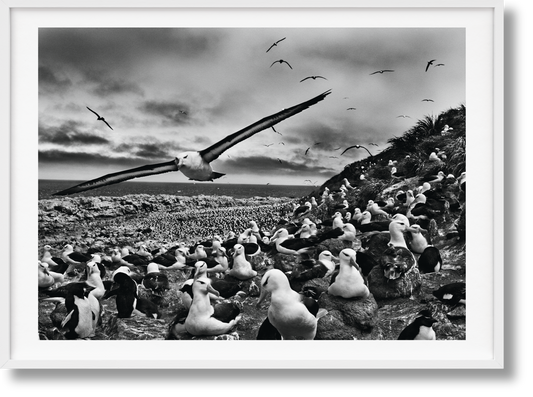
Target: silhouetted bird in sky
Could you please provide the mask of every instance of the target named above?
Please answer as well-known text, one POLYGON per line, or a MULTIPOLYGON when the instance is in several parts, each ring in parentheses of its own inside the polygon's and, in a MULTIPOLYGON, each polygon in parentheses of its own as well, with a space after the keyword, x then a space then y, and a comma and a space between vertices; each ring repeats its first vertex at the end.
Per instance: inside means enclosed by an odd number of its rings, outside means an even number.
POLYGON ((435 59, 428 61, 425 71, 427 72, 427 71, 429 67, 430 66, 437 60, 435 59))
POLYGON ((292 69, 293 69, 291 65, 288 62, 281 59, 276 61, 275 61, 271 64, 270 68, 271 67, 276 63, 281 63, 279 64, 285 63, 292 69))
POLYGON ((306 81, 304 80, 310 79, 317 80, 315 79, 319 78, 327 80, 325 77, 319 76, 309 76, 305 78, 300 81, 301 82, 306 81))
POLYGON ((269 50, 276 46, 282 41, 286 39, 286 37, 283 38, 275 42, 268 48, 266 52, 267 52, 271 51, 269 50))
POLYGON ((394 72, 394 70, 379 70, 377 71, 376 71, 372 73, 369 74, 371 75, 379 73, 382 74, 386 72, 394 72))
POLYGON ((87 107, 88 111, 89 110, 97 116, 97 120, 100 120, 103 121, 112 131, 113 129, 108 123, 106 120, 93 110, 87 107))

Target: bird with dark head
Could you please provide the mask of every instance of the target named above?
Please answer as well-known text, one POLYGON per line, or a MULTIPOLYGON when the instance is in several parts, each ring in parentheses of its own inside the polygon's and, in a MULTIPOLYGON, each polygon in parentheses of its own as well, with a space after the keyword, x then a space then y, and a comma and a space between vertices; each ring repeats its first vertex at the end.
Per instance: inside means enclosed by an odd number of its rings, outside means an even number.
POLYGON ((438 321, 432 317, 431 312, 426 309, 419 312, 416 317, 398 336, 398 340, 436 340, 436 335, 432 325, 438 321))

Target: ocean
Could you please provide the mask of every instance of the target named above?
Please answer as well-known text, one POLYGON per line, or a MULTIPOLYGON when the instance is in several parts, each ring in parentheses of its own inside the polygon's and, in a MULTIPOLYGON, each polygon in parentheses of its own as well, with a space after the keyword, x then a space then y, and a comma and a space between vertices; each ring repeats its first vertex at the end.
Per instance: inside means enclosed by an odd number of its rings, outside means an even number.
MULTIPOLYGON (((247 184, 220 184, 207 182, 191 183, 157 182, 124 182, 115 185, 111 185, 89 191, 78 193, 72 196, 123 196, 133 194, 146 194, 153 195, 166 194, 182 196, 214 195, 227 196, 231 196, 237 198, 260 197, 279 197, 300 198, 308 195, 318 188, 313 186, 302 186, 262 184, 263 185, 247 184)), ((62 196, 53 196, 53 193, 63 190, 83 182, 84 181, 60 180, 39 180, 38 199, 48 199, 62 196)))

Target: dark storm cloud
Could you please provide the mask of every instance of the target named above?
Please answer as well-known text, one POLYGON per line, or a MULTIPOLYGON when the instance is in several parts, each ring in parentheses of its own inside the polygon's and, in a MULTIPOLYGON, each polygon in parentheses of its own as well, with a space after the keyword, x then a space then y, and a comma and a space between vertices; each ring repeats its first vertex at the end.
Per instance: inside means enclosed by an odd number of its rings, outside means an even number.
POLYGON ((39 88, 48 91, 48 92, 61 91, 67 88, 72 85, 71 80, 65 77, 59 77, 49 68, 45 66, 39 66, 38 70, 39 84, 39 88))
POLYGON ((187 150, 172 142, 166 142, 155 139, 151 139, 151 142, 125 143, 118 145, 113 148, 113 151, 119 153, 125 153, 133 157, 137 157, 147 159, 152 159, 156 161, 161 161, 175 157, 177 153, 187 150))
POLYGON ((113 67, 126 67, 134 61, 138 62, 144 58, 168 55, 179 55, 185 57, 197 57, 215 48, 223 36, 220 30, 212 29, 196 29, 134 28, 39 28, 39 53, 42 60, 49 60, 57 63, 84 68, 91 68, 94 64, 105 68, 113 64, 113 67))
POLYGON ((45 126, 41 124, 39 126, 39 141, 42 143, 52 143, 65 146, 98 145, 103 145, 111 143, 108 139, 91 133, 80 131, 80 123, 71 120, 64 123, 59 126, 45 126))
POLYGON ((72 152, 61 150, 40 150, 38 159, 40 164, 63 165, 68 165, 98 168, 104 166, 102 165, 115 167, 119 170, 128 169, 152 163, 143 158, 135 157, 123 157, 103 155, 98 153, 72 152))
POLYGON ((217 169, 223 167, 226 172, 233 174, 246 173, 262 175, 271 175, 274 177, 281 174, 288 175, 295 173, 302 173, 303 175, 312 174, 329 174, 334 175, 335 171, 330 168, 326 167, 291 161, 290 159, 282 158, 272 158, 264 156, 253 156, 247 157, 225 159, 220 166, 212 166, 217 169))
POLYGON ((70 164, 74 165, 93 166, 101 166, 102 164, 109 165, 116 165, 124 168, 139 166, 144 164, 142 159, 135 158, 122 158, 114 156, 112 157, 95 153, 78 153, 59 150, 39 150, 39 162, 45 164, 55 164, 66 165, 70 164))
POLYGON ((114 79, 102 71, 92 70, 85 71, 85 81, 91 84, 97 84, 92 90, 95 95, 102 97, 106 97, 113 94, 118 94, 132 92, 143 96, 143 91, 138 84, 127 81, 123 79, 114 79))
POLYGON ((188 105, 182 103, 176 102, 154 101, 146 101, 138 108, 142 111, 148 114, 159 116, 163 117, 166 120, 171 122, 171 124, 186 124, 190 118, 189 114, 190 110, 188 105))
MULTIPOLYGON (((412 60, 418 57, 421 51, 436 50, 434 43, 436 38, 458 39, 462 34, 461 29, 448 29, 392 28, 388 29, 378 28, 359 28, 351 30, 346 30, 347 34, 341 39, 334 33, 330 36, 331 45, 316 46, 302 45, 296 49, 300 55, 313 59, 326 59, 331 63, 343 64, 353 68, 354 72, 363 70, 369 73, 382 69, 394 69, 398 72, 397 68, 407 64, 412 69, 412 60)), ((441 48, 447 48, 445 42, 441 39, 440 44, 441 48)), ((420 65, 422 70, 427 65, 420 65)))

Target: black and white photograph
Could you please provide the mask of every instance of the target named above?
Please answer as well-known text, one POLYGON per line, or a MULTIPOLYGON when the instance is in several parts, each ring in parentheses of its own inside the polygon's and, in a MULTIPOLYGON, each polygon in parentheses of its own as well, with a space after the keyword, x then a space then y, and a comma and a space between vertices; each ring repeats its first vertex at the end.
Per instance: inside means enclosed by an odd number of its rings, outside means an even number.
POLYGON ((462 27, 115 27, 39 27, 38 32, 38 248, 38 314, 34 331, 41 341, 60 340, 163 340, 170 344, 196 340, 235 341, 336 340, 353 341, 407 340, 464 341, 470 336, 466 324, 466 169, 467 115, 466 86, 466 29, 462 27))
MULTIPOLYGON (((500 333, 496 330, 480 335, 478 329, 500 315, 482 296, 491 289, 498 293, 498 270, 484 242, 498 218, 485 217, 486 223, 472 222, 491 201, 476 200, 492 188, 494 175, 479 176, 493 151, 499 109, 486 113, 498 92, 486 60, 494 56, 494 42, 482 38, 494 28, 490 18, 474 18, 458 9, 350 10, 351 20, 339 10, 322 14, 308 10, 267 10, 254 20, 259 10, 200 9, 146 10, 146 20, 140 11, 92 9, 72 10, 13 19, 15 30, 31 25, 31 45, 13 54, 32 63, 13 70, 14 79, 35 89, 28 118, 36 131, 13 135, 15 172, 31 171, 33 180, 16 179, 14 192, 32 191, 13 206, 29 222, 13 222, 15 249, 27 229, 24 277, 18 248, 11 265, 13 280, 24 279, 24 301, 33 305, 28 320, 19 313, 11 317, 15 324, 31 324, 14 336, 14 351, 21 360, 31 359, 22 342, 26 338, 50 360, 69 360, 75 349, 85 359, 106 360, 113 356, 129 365, 162 359, 164 366, 198 364, 207 357, 180 355, 176 364, 172 352, 195 354, 211 351, 216 358, 238 363, 250 360, 252 369, 280 361, 282 367, 333 365, 351 369, 350 360, 382 360, 390 353, 403 369, 424 358, 456 363, 473 345, 473 361, 486 359, 483 349, 500 333), (29 265, 28 252, 38 256, 37 287, 29 265), (31 159, 23 168, 19 153, 27 142, 31 159), (466 170, 472 179, 467 216, 466 170), (479 74, 472 74, 474 59, 479 60, 479 74), (27 69, 35 71, 28 83, 23 77, 27 69), (471 303, 466 307, 467 288, 471 303)), ((16 94, 14 131, 25 125, 21 104, 26 101, 16 94)))

